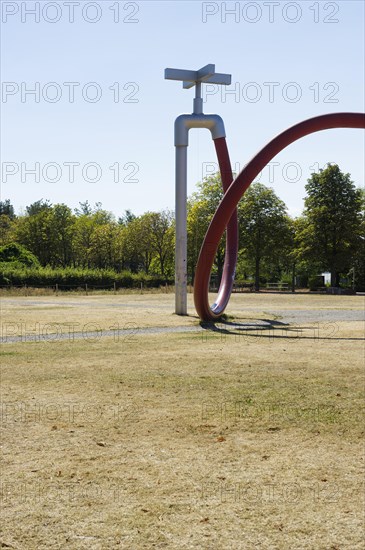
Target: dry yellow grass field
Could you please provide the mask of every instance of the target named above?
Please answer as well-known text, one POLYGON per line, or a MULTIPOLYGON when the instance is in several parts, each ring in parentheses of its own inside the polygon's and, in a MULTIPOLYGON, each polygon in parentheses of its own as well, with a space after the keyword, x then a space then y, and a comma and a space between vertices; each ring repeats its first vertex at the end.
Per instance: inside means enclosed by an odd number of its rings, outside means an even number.
POLYGON ((189 301, 189 318, 173 316, 173 295, 122 296, 10 297, 3 300, 2 319, 2 464, 1 469, 2 547, 22 550, 179 548, 184 549, 290 549, 351 550, 364 548, 364 414, 364 326, 360 319, 365 305, 361 297, 234 294, 227 322, 201 328, 189 301), (47 341, 10 341, 10 337, 20 336, 22 330, 29 334, 48 334, 47 341), (148 333, 142 329, 152 327, 177 327, 175 332, 148 333), (191 327, 191 332, 181 332, 179 327, 191 327), (116 323, 121 330, 108 332, 116 323))

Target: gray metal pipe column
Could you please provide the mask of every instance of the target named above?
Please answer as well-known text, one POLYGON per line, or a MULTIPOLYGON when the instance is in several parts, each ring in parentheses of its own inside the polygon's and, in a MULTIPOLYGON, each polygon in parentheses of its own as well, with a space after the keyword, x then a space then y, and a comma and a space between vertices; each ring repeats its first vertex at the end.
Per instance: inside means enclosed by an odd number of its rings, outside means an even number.
POLYGON ((176 169, 175 202, 175 221, 176 225, 175 250, 175 313, 179 315, 187 315, 187 144, 180 146, 176 146, 176 169))

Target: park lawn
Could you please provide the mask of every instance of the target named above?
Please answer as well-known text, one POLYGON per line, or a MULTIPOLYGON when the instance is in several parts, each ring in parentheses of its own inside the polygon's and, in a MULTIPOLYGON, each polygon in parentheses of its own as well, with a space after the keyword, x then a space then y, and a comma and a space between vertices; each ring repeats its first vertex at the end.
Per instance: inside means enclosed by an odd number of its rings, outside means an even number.
POLYGON ((359 322, 337 322, 335 336, 327 332, 324 336, 308 323, 295 333, 215 331, 150 335, 134 333, 133 337, 103 338, 90 342, 83 340, 9 344, 2 345, 2 544, 21 549, 199 548, 208 549, 359 549, 363 547, 364 471, 363 424, 363 325, 359 322))

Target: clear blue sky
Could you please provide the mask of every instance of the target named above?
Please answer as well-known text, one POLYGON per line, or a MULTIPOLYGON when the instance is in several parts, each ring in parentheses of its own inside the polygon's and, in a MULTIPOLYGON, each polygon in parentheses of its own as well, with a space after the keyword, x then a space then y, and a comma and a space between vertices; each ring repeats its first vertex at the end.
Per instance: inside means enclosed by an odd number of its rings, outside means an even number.
MULTIPOLYGON (((194 69, 215 62, 217 72, 231 73, 237 96, 219 91, 206 97, 204 111, 220 114, 224 118, 233 166, 242 167, 268 140, 288 126, 317 114, 339 111, 364 111, 364 3, 360 1, 241 2, 155 1, 121 2, 112 1, 74 2, 39 2, 39 23, 28 10, 38 9, 36 2, 1 2, 2 12, 2 180, 2 199, 9 198, 18 212, 28 204, 42 198, 76 207, 80 201, 100 202, 117 216, 129 209, 136 213, 174 207, 174 166, 173 123, 178 114, 192 111, 193 90, 182 90, 181 83, 164 80, 164 67, 194 69), (39 182, 25 170, 33 168, 39 162, 39 182), (39 102, 25 91, 39 85, 39 102), (70 102, 70 86, 64 82, 74 82, 74 101, 70 102), (120 182, 114 182, 116 162, 120 168, 120 182), (73 182, 69 163, 76 162, 73 182), (95 167, 84 168, 89 162, 99 165, 99 175, 95 167), (99 101, 92 102, 96 92, 102 94, 99 101), (223 12, 237 6, 234 15, 223 12), (120 101, 114 102, 118 88, 120 101), (274 96, 269 98, 270 86, 274 96), (70 23, 72 8, 74 21, 70 23)), ((273 159, 279 164, 263 171, 260 181, 273 187, 294 215, 300 214, 303 206, 304 186, 312 170, 329 162, 337 162, 343 171, 350 172, 358 187, 364 184, 364 133, 360 130, 333 130, 306 137, 273 159)), ((206 163, 215 163, 213 144, 207 130, 190 131, 189 164, 189 194, 206 172, 206 163)))

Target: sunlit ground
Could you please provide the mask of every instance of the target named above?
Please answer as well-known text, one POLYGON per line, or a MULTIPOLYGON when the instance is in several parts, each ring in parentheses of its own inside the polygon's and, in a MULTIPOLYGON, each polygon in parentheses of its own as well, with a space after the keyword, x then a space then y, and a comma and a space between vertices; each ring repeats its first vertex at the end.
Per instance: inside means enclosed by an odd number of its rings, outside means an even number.
POLYGON ((2 528, 2 546, 23 549, 201 548, 206 549, 363 549, 364 471, 363 432, 364 374, 364 350, 363 297, 234 294, 225 323, 201 327, 189 295, 189 317, 178 317, 173 314, 173 294, 150 295, 9 297, 3 299, 2 316, 2 528), (154 335, 147 327, 167 328, 154 335))

